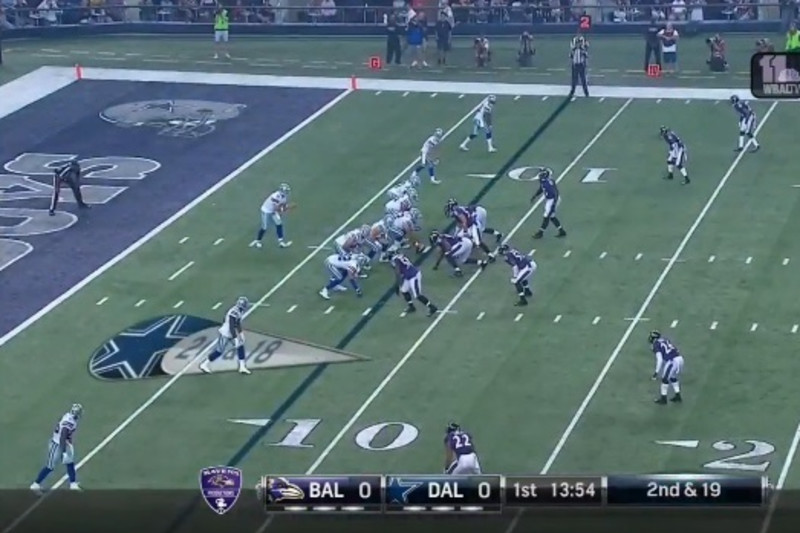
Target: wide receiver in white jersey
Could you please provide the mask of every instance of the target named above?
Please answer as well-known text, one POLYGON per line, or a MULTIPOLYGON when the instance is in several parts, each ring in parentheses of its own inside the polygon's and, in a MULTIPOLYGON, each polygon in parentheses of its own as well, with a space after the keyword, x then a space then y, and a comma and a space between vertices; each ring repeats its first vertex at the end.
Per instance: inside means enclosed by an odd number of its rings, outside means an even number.
POLYGON ((437 154, 439 145, 444 140, 444 132, 441 128, 437 128, 433 134, 426 139, 421 149, 420 161, 414 170, 410 179, 419 178, 419 174, 423 169, 427 168, 431 183, 436 184, 442 183, 436 179, 435 173, 435 169, 438 162, 437 154))
POLYGON ((492 124, 493 110, 496 100, 496 95, 489 95, 480 105, 478 110, 473 117, 473 130, 465 140, 461 143, 460 148, 463 151, 469 151, 469 142, 476 138, 481 131, 485 132, 485 136, 487 143, 488 151, 491 153, 497 151, 493 144, 493 133, 492 124))
POLYGON ((292 241, 285 241, 283 222, 281 215, 295 206, 288 202, 289 193, 291 189, 288 184, 282 183, 278 190, 274 192, 266 198, 261 207, 261 221, 257 237, 249 246, 254 247, 261 248, 264 235, 269 226, 271 220, 275 226, 279 246, 283 248, 291 246, 292 241))
POLYGON ((421 184, 420 176, 411 176, 406 180, 388 190, 387 195, 391 201, 399 198, 406 194, 411 189, 417 190, 421 184))
POLYGON ((73 490, 81 490, 76 478, 75 455, 73 444, 73 436, 77 429, 79 421, 83 411, 81 404, 72 404, 71 409, 61 417, 54 430, 48 443, 48 449, 46 463, 29 488, 35 492, 41 492, 41 485, 59 463, 65 464, 69 481, 69 487, 73 490))
POLYGON ((227 312, 223 323, 218 330, 218 337, 214 351, 199 366, 200 370, 205 373, 211 373, 210 364, 220 358, 228 351, 229 347, 233 346, 237 353, 238 365, 238 371, 243 374, 251 374, 250 370, 246 366, 246 361, 245 342, 242 324, 246 311, 250 308, 250 303, 246 297, 240 296, 234 305, 227 312))

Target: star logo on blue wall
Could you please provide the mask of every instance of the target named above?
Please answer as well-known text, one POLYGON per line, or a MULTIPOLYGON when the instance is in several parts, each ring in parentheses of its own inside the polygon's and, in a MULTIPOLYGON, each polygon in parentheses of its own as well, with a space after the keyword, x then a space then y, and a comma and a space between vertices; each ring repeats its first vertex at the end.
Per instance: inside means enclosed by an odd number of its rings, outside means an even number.
POLYGON ((422 482, 410 480, 405 480, 402 478, 396 477, 392 477, 387 484, 387 503, 404 505, 408 504, 409 496, 419 487, 423 484, 422 482))

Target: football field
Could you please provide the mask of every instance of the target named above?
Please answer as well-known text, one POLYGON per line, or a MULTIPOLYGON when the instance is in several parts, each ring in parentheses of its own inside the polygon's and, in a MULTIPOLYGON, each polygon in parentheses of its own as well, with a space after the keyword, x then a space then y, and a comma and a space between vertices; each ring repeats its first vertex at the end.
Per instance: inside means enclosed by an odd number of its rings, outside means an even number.
MULTIPOLYGON (((349 80, 289 78, 279 82, 298 91, 327 91, 304 117, 271 141, 230 136, 222 123, 214 134, 220 146, 248 142, 260 148, 239 161, 195 199, 173 205, 178 212, 114 253, 115 257, 32 317, 9 326, 0 339, 0 424, 7 429, 0 461, 3 488, 27 488, 41 466, 51 425, 75 401, 86 409, 76 440, 80 481, 86 489, 194 489, 200 468, 224 464, 243 469, 247 487, 263 474, 342 473, 439 473, 443 467, 441 440, 446 423, 456 420, 474 435, 485 472, 506 474, 715 473, 769 476, 777 486, 800 488, 800 468, 791 469, 799 439, 796 347, 800 326, 796 303, 800 262, 800 180, 792 147, 800 108, 795 102, 751 102, 759 118, 760 151, 735 153, 738 126, 725 89, 596 88, 593 98, 570 100, 555 86, 482 84, 372 80, 357 90, 347 89, 349 80), (428 252, 415 257, 423 272, 423 291, 442 311, 434 316, 404 315, 390 268, 377 264, 363 282, 363 298, 348 291, 323 301, 316 292, 328 281, 323 265, 338 234, 381 218, 388 188, 413 170, 421 142, 439 126, 445 131, 436 186, 424 180, 419 192, 424 234, 450 227, 442 208, 449 198, 487 208, 489 224, 538 263, 530 306, 518 309, 508 266, 499 262, 456 278, 428 252), (225 311, 242 294, 254 304, 244 321, 253 375, 239 376, 231 359, 212 375, 200 375, 196 361, 208 352, 225 311), (672 340, 686 357, 682 404, 655 405, 654 360, 645 339, 654 328, 672 340), (284 217, 290 248, 279 249, 271 228, 261 249, 251 248, 263 199, 285 181, 297 206, 284 217), (540 241, 531 238, 541 222, 542 204, 530 202, 539 165, 553 168, 563 200, 558 210, 569 236, 558 240, 552 227, 540 241), (470 131, 475 108, 490 91, 499 95, 494 118, 497 153, 488 153, 480 136, 465 154, 457 146, 470 131), (662 124, 674 129, 689 146, 690 185, 664 180, 666 147, 657 132, 662 124)), ((265 76, 153 74, 89 68, 85 79, 63 90, 93 90, 94 85, 134 80, 150 83, 188 83, 257 90, 276 81, 265 76)), ((94 209, 95 224, 112 223, 101 218, 113 203, 94 209)), ((58 469, 49 482, 59 489, 67 482, 58 469)), ((37 499, 26 520, 48 505, 37 499)), ((16 515, 0 526, 20 524, 16 515)), ((278 119, 265 113, 261 125, 278 119)), ((183 171, 173 164, 168 178, 183 171)))

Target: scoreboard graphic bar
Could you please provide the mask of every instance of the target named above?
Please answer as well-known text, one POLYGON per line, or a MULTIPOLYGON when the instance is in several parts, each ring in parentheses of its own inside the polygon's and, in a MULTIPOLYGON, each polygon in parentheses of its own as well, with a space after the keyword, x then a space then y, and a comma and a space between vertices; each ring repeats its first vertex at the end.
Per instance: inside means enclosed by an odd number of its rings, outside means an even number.
POLYGON ((499 512, 505 507, 545 507, 558 508, 611 506, 654 507, 670 506, 685 507, 748 507, 765 505, 769 499, 770 486, 766 477, 739 477, 719 475, 549 476, 510 476, 488 475, 466 476, 440 475, 345 475, 341 476, 264 476, 257 486, 259 497, 268 512, 364 513, 375 512, 400 513, 486 513, 499 512))

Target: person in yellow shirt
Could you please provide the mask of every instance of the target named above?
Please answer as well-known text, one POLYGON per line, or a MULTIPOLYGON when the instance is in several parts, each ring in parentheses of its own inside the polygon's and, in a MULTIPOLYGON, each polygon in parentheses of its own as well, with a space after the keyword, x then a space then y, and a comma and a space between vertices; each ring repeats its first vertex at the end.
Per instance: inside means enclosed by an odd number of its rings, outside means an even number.
POLYGON ((215 13, 214 24, 214 30, 215 48, 214 59, 218 59, 220 50, 224 53, 225 57, 229 59, 231 58, 227 48, 227 44, 229 39, 229 24, 230 24, 228 12, 225 8, 220 7, 215 13))
POLYGON ((785 49, 786 52, 795 53, 800 53, 800 32, 798 31, 796 23, 792 23, 787 34, 785 49))

